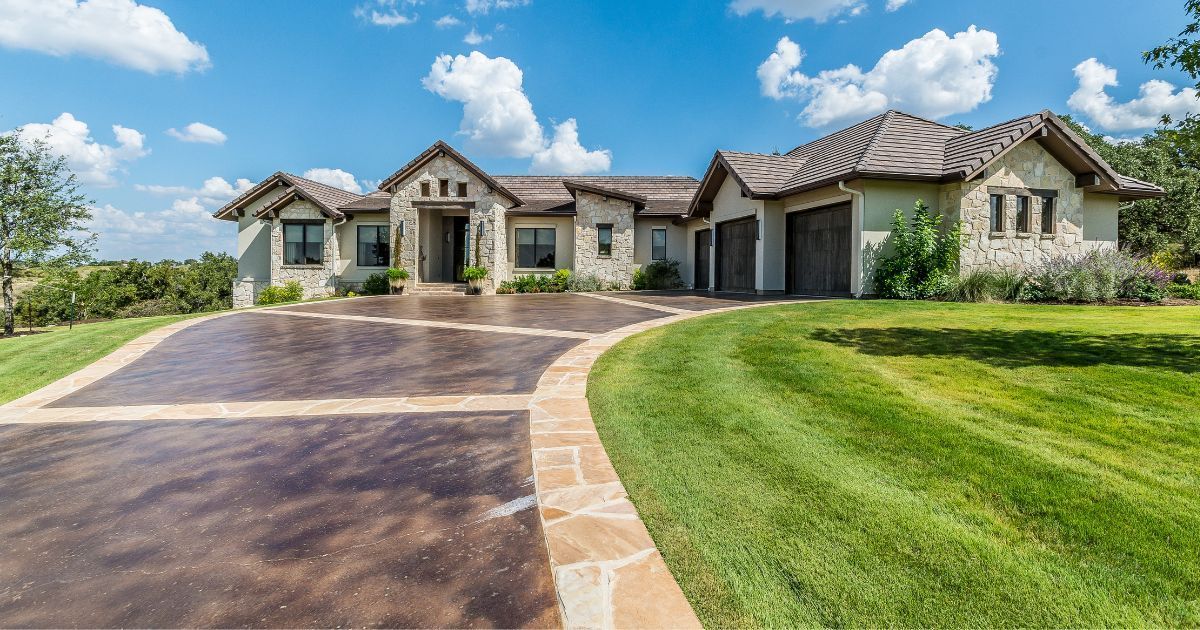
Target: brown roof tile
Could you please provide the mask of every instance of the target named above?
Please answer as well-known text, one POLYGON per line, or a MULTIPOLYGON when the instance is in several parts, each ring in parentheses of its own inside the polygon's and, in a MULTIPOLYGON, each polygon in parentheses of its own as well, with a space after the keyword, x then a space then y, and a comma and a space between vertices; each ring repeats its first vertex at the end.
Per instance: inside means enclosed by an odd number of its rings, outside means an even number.
POLYGON ((590 188, 617 192, 633 198, 645 198, 644 207, 639 214, 664 215, 684 215, 699 182, 692 177, 672 176, 562 176, 516 175, 494 177, 498 182, 525 200, 525 204, 512 209, 513 213, 537 212, 546 208, 561 208, 565 204, 571 204, 573 209, 574 196, 568 187, 574 185, 583 189, 590 188))

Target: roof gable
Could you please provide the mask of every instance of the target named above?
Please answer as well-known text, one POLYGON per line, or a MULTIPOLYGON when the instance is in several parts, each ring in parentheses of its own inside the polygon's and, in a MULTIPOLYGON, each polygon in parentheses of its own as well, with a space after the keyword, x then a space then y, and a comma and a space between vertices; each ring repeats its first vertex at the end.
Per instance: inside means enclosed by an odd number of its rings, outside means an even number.
POLYGON ((445 156, 457 162, 472 174, 484 182, 492 189, 511 201, 515 206, 523 203, 522 199, 510 191, 464 156, 442 140, 438 140, 429 148, 381 182, 378 189, 382 191, 394 192, 393 188, 400 182, 415 174, 422 167, 437 157, 445 156))
POLYGON ((338 207, 360 200, 364 196, 285 172, 280 171, 275 173, 216 211, 213 216, 218 219, 235 220, 249 205, 283 187, 283 192, 266 204, 255 214, 262 215, 269 207, 275 211, 285 205, 284 198, 302 198, 314 204, 324 214, 332 218, 340 218, 342 214, 338 207))

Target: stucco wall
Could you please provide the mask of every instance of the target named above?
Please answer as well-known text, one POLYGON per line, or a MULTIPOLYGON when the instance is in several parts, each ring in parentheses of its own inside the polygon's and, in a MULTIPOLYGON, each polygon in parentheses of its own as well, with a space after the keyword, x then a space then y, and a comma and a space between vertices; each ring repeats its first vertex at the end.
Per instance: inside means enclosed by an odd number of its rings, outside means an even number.
POLYGON ((634 251, 635 231, 633 206, 631 202, 580 191, 576 202, 577 214, 575 226, 575 273, 584 276, 593 275, 605 282, 628 289, 631 284, 634 267, 634 251), (612 241, 611 256, 601 256, 598 252, 598 228, 598 224, 612 224, 612 241))
POLYGON ((358 226, 388 226, 389 222, 386 215, 379 214, 368 218, 350 220, 336 226, 339 249, 339 257, 337 269, 339 287, 348 288, 359 288, 369 275, 385 271, 387 267, 359 266, 358 255, 358 226))
POLYGON ((268 223, 253 217, 253 213, 249 213, 245 216, 239 217, 237 222, 238 230, 237 240, 238 274, 239 279, 249 281, 269 281, 271 268, 270 261, 270 227, 268 223))
POLYGON ((1089 193, 1085 193, 1083 199, 1083 236, 1085 248, 1116 248, 1118 243, 1118 224, 1119 202, 1117 196, 1089 193))
MULTIPOLYGON (((717 231, 717 224, 732 220, 753 216, 760 220, 764 218, 766 203, 760 200, 753 200, 742 196, 740 188, 732 176, 727 175, 721 185, 713 200, 713 206, 710 218, 713 230, 717 231)), ((756 271, 755 288, 761 290, 764 285, 764 262, 763 247, 764 241, 758 240, 756 247, 756 271)), ((710 267, 710 281, 715 283, 716 255, 716 247, 712 252, 710 267)))
POLYGON ((517 260, 516 247, 516 228, 547 228, 555 230, 555 269, 568 269, 574 271, 574 226, 574 217, 567 217, 513 217, 507 218, 506 248, 507 274, 509 278, 521 275, 553 273, 552 269, 529 269, 516 267, 517 260))
POLYGON ((306 201, 298 200, 289 204, 280 211, 279 217, 271 222, 271 285, 281 286, 290 281, 297 281, 303 289, 305 299, 331 295, 336 288, 336 268, 338 253, 338 240, 331 221, 324 216, 317 207, 306 201), (288 220, 323 220, 323 263, 319 265, 283 265, 283 223, 288 220))
POLYGON ((634 259, 635 267, 644 267, 652 262, 652 229, 666 228, 666 259, 680 262, 680 271, 682 277, 687 255, 686 241, 687 233, 685 228, 673 224, 670 218, 635 218, 634 259))
MULTIPOLYGON (((880 180, 860 180, 858 189, 863 191, 861 225, 859 253, 859 283, 862 294, 874 294, 874 274, 879 257, 892 254, 892 246, 888 241, 891 231, 891 223, 896 209, 902 210, 907 220, 912 218, 916 201, 921 200, 934 214, 942 214, 942 201, 941 186, 932 183, 880 180)), ((944 218, 944 225, 948 227, 954 219, 944 218)))

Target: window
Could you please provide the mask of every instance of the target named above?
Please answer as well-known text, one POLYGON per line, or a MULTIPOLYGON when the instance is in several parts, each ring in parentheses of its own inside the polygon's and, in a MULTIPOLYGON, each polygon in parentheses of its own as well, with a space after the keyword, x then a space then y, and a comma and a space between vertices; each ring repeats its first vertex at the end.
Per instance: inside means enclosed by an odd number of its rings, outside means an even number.
POLYGON ((1057 224, 1055 202, 1055 197, 1042 197, 1041 218, 1041 231, 1045 234, 1055 234, 1057 224))
POLYGON ((469 185, 465 182, 459 182, 457 185, 457 196, 461 198, 468 196, 468 191, 467 186, 469 185))
POLYGON ((612 248, 612 232, 613 226, 610 224, 597 224, 598 254, 602 256, 611 256, 612 248))
POLYGON ((1026 196, 1018 196, 1016 199, 1017 203, 1016 222, 1017 231, 1021 233, 1028 233, 1032 231, 1030 204, 1030 197, 1026 196))
POLYGON ((667 256, 666 251, 667 232, 665 228, 652 228, 651 259, 654 261, 666 260, 667 256))
POLYGON ((516 228, 516 243, 517 259, 516 263, 518 268, 546 268, 553 269, 555 265, 555 236, 556 232, 554 228, 516 228))
POLYGON ((388 267, 390 249, 389 244, 389 226, 379 226, 361 226, 357 227, 358 247, 358 267, 388 267))
POLYGON ((990 197, 991 223, 991 232, 1005 232, 1004 204, 1004 195, 992 194, 990 197))
POLYGON ((323 263, 323 238, 324 227, 323 223, 284 223, 283 227, 284 237, 284 265, 319 265, 323 263))
POLYGON ((425 197, 429 197, 431 194, 431 187, 429 182, 420 182, 420 196, 425 197))
POLYGON ((439 197, 449 197, 449 180, 445 179, 439 179, 439 197))

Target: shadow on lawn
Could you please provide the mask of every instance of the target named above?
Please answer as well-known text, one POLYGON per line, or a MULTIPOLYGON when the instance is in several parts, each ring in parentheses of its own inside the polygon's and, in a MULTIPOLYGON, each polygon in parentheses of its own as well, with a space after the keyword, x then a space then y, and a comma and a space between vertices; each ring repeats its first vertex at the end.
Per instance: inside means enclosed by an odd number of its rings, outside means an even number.
POLYGON ((861 353, 880 356, 955 357, 967 358, 1000 367, 1012 368, 1030 366, 1065 367, 1081 367, 1104 365, 1163 368, 1185 373, 1200 372, 1200 336, 1177 334, 1120 334, 1108 335, 1032 330, 995 330, 979 329, 894 327, 890 328, 818 329, 810 335, 815 340, 850 347, 861 353))

